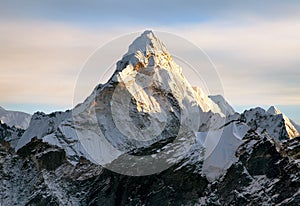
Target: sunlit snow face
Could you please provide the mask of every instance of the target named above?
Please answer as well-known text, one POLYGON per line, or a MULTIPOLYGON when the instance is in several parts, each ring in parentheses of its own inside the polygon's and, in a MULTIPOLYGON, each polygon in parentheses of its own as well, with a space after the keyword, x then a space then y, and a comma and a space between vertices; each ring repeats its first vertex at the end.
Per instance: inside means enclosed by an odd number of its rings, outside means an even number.
MULTIPOLYGON (((121 134, 132 140, 141 141, 143 142, 152 141, 160 138, 158 137, 164 133, 171 133, 170 138, 177 135, 180 127, 181 111, 178 100, 173 96, 171 96, 172 92, 172 88, 168 88, 169 93, 157 85, 158 82, 163 85, 155 76, 154 73, 159 73, 161 69, 153 67, 141 68, 143 72, 139 71, 133 71, 132 77, 130 74, 118 80, 121 83, 118 83, 113 93, 110 106, 112 118, 115 125, 121 134), (168 131, 170 126, 170 121, 173 125, 172 131, 168 131)), ((163 137, 164 139, 169 137, 163 137)))
MULTIPOLYGON (((163 43, 150 31, 146 31, 131 44, 128 51, 118 63, 115 71, 109 81, 105 84, 97 87, 81 108, 84 112, 78 113, 74 111, 74 116, 78 138, 92 160, 96 163, 118 173, 135 176, 148 175, 160 172, 188 157, 197 142, 195 134, 204 122, 207 126, 207 137, 210 133, 211 120, 203 112, 214 111, 216 105, 207 98, 197 97, 198 93, 187 81, 182 73, 182 68, 175 63, 163 43)), ((178 60, 183 59, 183 61, 179 61, 185 68, 193 70, 195 74, 199 76, 199 81, 204 81, 201 74, 207 70, 215 70, 211 63, 209 68, 192 67, 184 59, 190 59, 172 54, 178 60)), ((166 42, 174 48, 177 43, 196 47, 183 39, 168 33, 159 33, 166 38, 173 41, 166 42)), ((88 75, 97 75, 89 69, 89 60, 79 76, 76 92, 80 93, 80 85, 87 79, 88 75)), ((95 58, 101 68, 101 54, 106 50, 101 48, 90 58, 95 66, 95 58)), ((209 62, 207 56, 200 50, 201 58, 209 62)), ((119 38, 123 39, 132 38, 133 35, 128 35, 119 38)), ((215 80, 219 81, 217 73, 215 73, 215 80)), ((212 149, 218 142, 213 141, 212 149)), ((123 42, 118 40, 109 44, 123 42)))

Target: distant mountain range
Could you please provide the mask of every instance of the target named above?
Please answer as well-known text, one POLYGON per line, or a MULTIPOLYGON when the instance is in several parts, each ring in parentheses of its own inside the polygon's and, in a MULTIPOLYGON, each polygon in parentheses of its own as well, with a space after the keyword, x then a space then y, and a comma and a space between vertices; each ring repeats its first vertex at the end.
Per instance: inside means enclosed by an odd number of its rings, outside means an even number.
POLYGON ((31 120, 31 115, 23 112, 16 111, 12 111, 6 110, 0 106, 0 120, 4 123, 12 127, 13 126, 20 128, 25 129, 29 126, 30 118, 31 120))

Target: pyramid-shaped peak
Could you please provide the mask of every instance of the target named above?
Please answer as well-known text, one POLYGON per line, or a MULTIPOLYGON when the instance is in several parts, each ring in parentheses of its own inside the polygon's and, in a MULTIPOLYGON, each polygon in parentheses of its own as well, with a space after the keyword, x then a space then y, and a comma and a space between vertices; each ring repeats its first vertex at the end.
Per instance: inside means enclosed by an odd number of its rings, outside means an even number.
POLYGON ((282 114, 280 110, 274 106, 271 106, 267 111, 268 113, 276 115, 281 114, 282 114))
POLYGON ((151 30, 146 30, 140 35, 142 36, 153 37, 151 38, 155 37, 154 32, 151 30))
POLYGON ((138 52, 139 51, 143 53, 151 52, 154 53, 168 53, 166 47, 154 33, 150 30, 146 30, 137 38, 133 41, 133 42, 129 47, 128 51, 126 55, 134 54, 138 52))

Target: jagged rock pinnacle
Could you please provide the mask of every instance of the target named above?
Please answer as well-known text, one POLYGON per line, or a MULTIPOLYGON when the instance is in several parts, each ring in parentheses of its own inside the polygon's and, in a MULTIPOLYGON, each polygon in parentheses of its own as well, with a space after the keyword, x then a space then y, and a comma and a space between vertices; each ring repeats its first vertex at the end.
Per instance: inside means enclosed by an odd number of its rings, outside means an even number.
POLYGON ((124 55, 127 55, 134 54, 139 51, 143 53, 154 52, 152 53, 160 52, 164 53, 168 53, 168 52, 165 45, 159 40, 151 30, 146 30, 136 39, 133 42, 129 47, 127 54, 124 55))
MULTIPOLYGON (((136 70, 143 68, 157 66, 166 68, 171 66, 169 65, 174 63, 171 56, 166 47, 155 35, 152 31, 146 30, 137 38, 133 42, 129 47, 127 52, 117 64, 117 72, 122 70, 129 65, 136 70)), ((178 69, 176 64, 171 67, 175 67, 178 69)))
POLYGON ((276 115, 279 114, 281 114, 281 111, 277 108, 275 106, 271 106, 267 111, 268 113, 276 115))

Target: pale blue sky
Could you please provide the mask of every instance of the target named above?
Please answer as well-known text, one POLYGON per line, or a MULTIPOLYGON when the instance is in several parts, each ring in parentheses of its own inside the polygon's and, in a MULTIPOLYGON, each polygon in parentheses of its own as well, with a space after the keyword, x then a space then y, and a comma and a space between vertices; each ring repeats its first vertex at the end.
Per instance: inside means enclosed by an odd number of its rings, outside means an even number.
POLYGON ((0 1, 0 64, 1 78, 0 85, 1 99, 0 104, 9 109, 20 110, 32 113, 37 110, 48 112, 59 109, 64 110, 73 106, 72 98, 77 76, 82 66, 91 53, 100 46, 123 34, 151 29, 173 33, 187 39, 205 51, 214 62, 221 77, 226 97, 238 110, 246 109, 253 105, 276 105, 283 111, 300 123, 300 85, 298 80, 300 76, 300 1, 261 0, 257 1, 201 1, 197 0, 185 1, 174 0, 170 1, 145 0, 123 1, 106 0, 102 1, 83 1, 46 0, 42 1, 30 0, 25 1, 17 0, 0 1))

